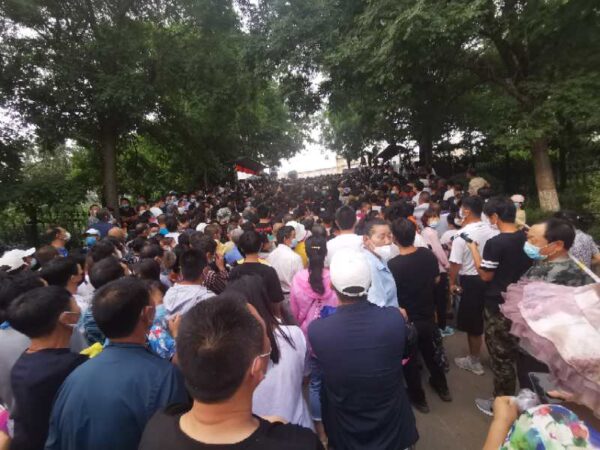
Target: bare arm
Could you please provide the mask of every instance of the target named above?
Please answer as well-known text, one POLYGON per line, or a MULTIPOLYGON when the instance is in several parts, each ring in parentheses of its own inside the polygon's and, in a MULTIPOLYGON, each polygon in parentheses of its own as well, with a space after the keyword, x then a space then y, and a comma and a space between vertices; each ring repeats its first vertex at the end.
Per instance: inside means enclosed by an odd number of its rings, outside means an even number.
POLYGON ((498 450, 503 444, 512 425, 518 416, 518 410, 516 404, 514 404, 511 397, 497 397, 494 402, 494 418, 490 426, 483 450, 498 450))
POLYGON ((472 242, 467 244, 468 247, 471 252, 476 269, 480 277, 483 281, 487 282, 491 281, 494 277, 494 271, 487 271, 482 269, 481 266, 482 259, 478 249, 477 242, 472 242))
POLYGON ((453 292, 457 286, 457 280, 458 274, 462 266, 463 265, 451 262, 450 263, 448 271, 449 281, 450 292, 453 292))

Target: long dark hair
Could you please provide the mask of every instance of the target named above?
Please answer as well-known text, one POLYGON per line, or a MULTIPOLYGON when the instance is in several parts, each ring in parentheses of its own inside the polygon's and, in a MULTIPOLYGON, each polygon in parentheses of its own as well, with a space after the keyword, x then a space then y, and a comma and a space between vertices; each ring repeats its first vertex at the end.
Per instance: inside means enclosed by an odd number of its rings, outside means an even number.
POLYGON ((271 344, 271 355, 270 357, 274 364, 278 363, 281 356, 281 352, 277 344, 275 333, 277 330, 285 340, 294 348, 294 344, 290 336, 285 333, 274 314, 271 302, 264 285, 262 278, 258 275, 245 275, 240 278, 229 282, 226 288, 226 292, 235 292, 242 295, 257 311, 265 323, 267 336, 271 344))
POLYGON ((309 276, 309 282, 313 291, 322 295, 325 291, 325 287, 323 283, 323 276, 322 276, 325 258, 327 254, 327 243, 325 238, 318 236, 311 236, 306 242, 306 252, 309 262, 308 266, 309 276))

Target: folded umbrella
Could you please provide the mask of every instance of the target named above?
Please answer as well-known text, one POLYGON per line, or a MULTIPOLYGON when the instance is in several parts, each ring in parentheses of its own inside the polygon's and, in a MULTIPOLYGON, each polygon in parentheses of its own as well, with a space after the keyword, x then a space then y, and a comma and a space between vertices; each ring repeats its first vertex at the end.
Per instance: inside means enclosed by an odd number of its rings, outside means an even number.
POLYGON ((596 411, 600 411, 600 283, 581 287, 571 287, 536 281, 525 280, 509 286, 505 298, 505 303, 500 307, 503 314, 512 321, 511 333, 519 338, 521 347, 534 357, 547 365, 558 387, 562 389, 576 394, 576 401, 596 411))

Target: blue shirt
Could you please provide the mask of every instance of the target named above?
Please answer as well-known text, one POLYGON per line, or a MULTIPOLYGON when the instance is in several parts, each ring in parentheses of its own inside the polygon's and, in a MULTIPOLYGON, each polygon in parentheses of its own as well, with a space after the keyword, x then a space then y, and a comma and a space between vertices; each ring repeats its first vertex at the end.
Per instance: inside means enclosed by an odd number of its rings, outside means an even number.
POLYGON ((234 247, 228 252, 224 255, 225 262, 229 265, 231 266, 236 262, 244 258, 235 244, 234 247))
POLYGON ((154 413, 172 403, 188 402, 188 398, 181 373, 177 367, 153 354, 143 346, 134 344, 109 343, 101 354, 78 367, 65 381, 57 395, 51 417, 49 432, 45 450, 133 450, 137 449, 144 427, 154 413))
POLYGON ((92 229, 97 229, 100 233, 100 237, 103 238, 107 236, 109 231, 114 225, 110 223, 102 221, 99 221, 91 226, 92 229))
POLYGON ((405 320, 397 308, 378 307, 367 301, 357 299, 356 303, 339 306, 333 315, 315 320, 308 326, 308 337, 321 369, 323 383, 321 400, 323 421, 331 444, 337 449, 364 449, 395 450, 408 448, 416 442, 418 438, 415 420, 404 385, 402 364, 407 336, 405 320))
POLYGON ((389 306, 398 307, 397 293, 396 284, 393 276, 386 263, 369 251, 365 250, 363 251, 370 266, 372 283, 368 293, 368 301, 378 306, 389 306))

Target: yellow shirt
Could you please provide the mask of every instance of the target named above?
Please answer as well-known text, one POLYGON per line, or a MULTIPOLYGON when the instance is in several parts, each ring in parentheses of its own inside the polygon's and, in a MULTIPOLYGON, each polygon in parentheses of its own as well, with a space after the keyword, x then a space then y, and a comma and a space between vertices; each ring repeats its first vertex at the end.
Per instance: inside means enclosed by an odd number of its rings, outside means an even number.
POLYGON ((298 243, 296 247, 294 249, 295 253, 296 253, 301 257, 304 268, 308 268, 308 258, 306 253, 305 242, 306 241, 301 241, 303 242, 298 243))

